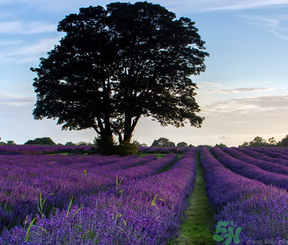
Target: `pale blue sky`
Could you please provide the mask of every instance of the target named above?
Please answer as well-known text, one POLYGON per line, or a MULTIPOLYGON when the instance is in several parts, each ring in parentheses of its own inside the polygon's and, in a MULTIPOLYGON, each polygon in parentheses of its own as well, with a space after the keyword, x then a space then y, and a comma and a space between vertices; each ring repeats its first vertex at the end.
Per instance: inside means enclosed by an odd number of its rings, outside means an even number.
MULTIPOLYGON (((134 134, 134 139, 149 145, 156 139, 160 137, 166 137, 175 142, 185 141, 190 144, 209 144, 213 145, 221 142, 230 146, 236 146, 252 139, 257 135, 267 139, 274 136, 278 142, 288 133, 288 5, 288 0, 243 0, 239 1, 223 0, 178 0, 168 1, 160 0, 153 2, 160 4, 176 14, 178 18, 183 16, 191 18, 195 22, 201 36, 206 43, 207 52, 211 54, 206 61, 207 70, 199 76, 191 78, 199 85, 196 98, 202 110, 201 115, 206 118, 201 128, 193 128, 188 125, 184 128, 162 127, 148 118, 140 119, 139 123, 134 134)), ((30 67, 38 67, 40 57, 47 57, 47 53, 57 44, 64 33, 57 33, 57 23, 70 13, 78 13, 80 7, 107 5, 111 1, 67 0, 0 0, 0 134, 2 141, 13 140, 20 145, 28 140, 38 137, 50 137, 57 143, 86 141, 91 142, 96 135, 93 130, 88 130, 76 132, 66 131, 61 131, 61 126, 56 125, 56 121, 49 120, 35 121, 32 116, 35 100, 34 89, 32 85, 35 74, 30 71, 30 67)))

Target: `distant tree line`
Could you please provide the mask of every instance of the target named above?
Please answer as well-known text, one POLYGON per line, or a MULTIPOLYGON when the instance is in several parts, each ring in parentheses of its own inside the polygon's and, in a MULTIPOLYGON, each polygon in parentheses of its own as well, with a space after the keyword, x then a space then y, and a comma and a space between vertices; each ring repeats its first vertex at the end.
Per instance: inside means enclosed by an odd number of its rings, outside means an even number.
MULTIPOLYGON (((16 143, 14 141, 10 140, 9 140, 5 142, 1 141, 0 143, 0 145, 16 145, 16 143)), ((0 139, 1 140, 1 137, 0 139)))
MULTIPOLYGON (((248 142, 246 141, 241 145, 238 146, 241 147, 288 147, 288 135, 286 135, 282 140, 277 142, 274 137, 269 138, 268 141, 259 136, 255 137, 253 140, 248 142)), ((163 137, 158 138, 160 139, 155 139, 151 145, 153 147, 195 147, 194 145, 190 144, 189 145, 185 142, 180 142, 176 144, 168 139, 163 137)), ((228 146, 222 143, 220 143, 213 146, 214 145, 197 145, 197 147, 226 147, 228 146)), ((145 144, 141 144, 137 142, 140 146, 148 146, 145 144)))
POLYGON ((288 147, 288 135, 286 135, 282 140, 277 142, 274 137, 269 138, 268 141, 259 136, 255 137, 252 141, 248 142, 246 141, 241 145, 238 146, 241 147, 288 147))
MULTIPOLYGON (((33 140, 28 140, 28 141, 23 144, 25 145, 48 145, 50 146, 63 145, 63 144, 58 143, 57 145, 50 137, 45 137, 41 138, 36 138, 33 140)), ((89 142, 89 143, 82 141, 81 141, 78 143, 74 143, 70 141, 71 142, 66 142, 64 145, 66 146, 92 146, 93 144, 89 142)))
POLYGON ((181 142, 177 143, 177 145, 173 142, 169 140, 170 139, 164 137, 160 137, 160 138, 156 140, 156 138, 153 142, 151 146, 154 147, 194 147, 191 145, 189 145, 185 142, 181 142))
MULTIPOLYGON (((33 140, 29 140, 24 143, 24 145, 36 145, 53 146, 59 145, 72 146, 93 146, 94 144, 90 142, 81 141, 77 143, 74 143, 70 141, 65 143, 66 144, 57 143, 57 144, 49 137, 44 137, 40 138, 36 138, 33 140)), ((0 145, 17 145, 14 141, 10 140, 6 141, 7 142, 0 141, 0 145)), ((0 139, 1 141, 1 136, 0 139)))
MULTIPOLYGON (((241 145, 237 147, 288 147, 288 134, 282 140, 277 142, 274 137, 269 138, 268 141, 259 136, 255 137, 253 140, 248 142, 246 141, 241 145)), ((81 141, 77 143, 74 143, 70 141, 63 144, 59 143, 57 144, 49 137, 43 137, 41 138, 36 138, 33 140, 29 140, 23 144, 26 145, 47 145, 54 146, 58 145, 73 146, 93 146, 97 145, 97 139, 95 138, 92 143, 90 142, 81 141)), ((183 141, 176 144, 168 139, 169 138, 161 137, 159 139, 155 139, 151 145, 151 147, 196 147, 193 145, 187 143, 183 141)), ((9 140, 5 142, 1 141, 1 136, 0 138, 0 145, 16 145, 15 141, 9 140)), ((147 147, 149 146, 145 143, 140 143, 137 141, 133 141, 133 145, 138 147, 142 146, 147 147)), ((213 146, 215 147, 228 147, 224 144, 220 143, 213 146)), ((214 147, 211 145, 197 145, 197 147, 214 147)))

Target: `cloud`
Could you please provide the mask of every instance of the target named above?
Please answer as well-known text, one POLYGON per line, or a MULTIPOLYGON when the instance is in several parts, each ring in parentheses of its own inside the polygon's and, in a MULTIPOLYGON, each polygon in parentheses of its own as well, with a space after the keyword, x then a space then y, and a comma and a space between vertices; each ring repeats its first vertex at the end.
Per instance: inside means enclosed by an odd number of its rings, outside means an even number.
POLYGON ((224 135, 218 138, 221 140, 227 140, 232 138, 230 137, 228 137, 224 135))
POLYGON ((288 30, 287 25, 288 17, 286 16, 281 16, 277 16, 268 18, 269 17, 255 16, 241 16, 242 20, 246 23, 252 26, 263 29, 276 35, 276 37, 283 39, 288 40, 288 30), (281 26, 286 26, 284 27, 281 26))
POLYGON ((211 82, 200 82, 198 85, 199 89, 201 87, 211 86, 209 87, 222 87, 222 85, 217 83, 211 82))
POLYGON ((58 36, 57 38, 53 38, 45 39, 38 41, 38 43, 31 45, 26 45, 17 47, 7 51, 6 54, 4 54, 0 55, 0 62, 11 62, 11 61, 19 63, 29 63, 37 61, 39 61, 39 57, 42 55, 43 57, 49 51, 54 48, 55 45, 59 44, 59 42, 60 38, 58 36))
POLYGON ((24 6, 27 8, 32 9, 36 9, 42 11, 55 13, 56 12, 67 11, 67 14, 72 11, 78 11, 80 7, 87 7, 91 5, 100 5, 104 6, 110 3, 109 1, 104 0, 100 0, 96 2, 96 3, 90 0, 82 0, 81 3, 77 0, 60 0, 62 1, 56 0, 43 1, 35 0, 1 0, 0 2, 0 6, 4 7, 17 6, 24 6))
POLYGON ((57 32, 57 25, 46 22, 30 22, 26 23, 19 21, 13 21, 11 22, 4 22, 0 23, 0 33, 3 34, 33 34, 46 33, 57 32))
POLYGON ((288 95, 281 95, 283 96, 275 95, 271 96, 253 97, 225 99, 226 100, 219 100, 213 103, 202 108, 202 112, 205 117, 205 113, 211 114, 216 113, 216 114, 223 113, 228 113, 235 112, 239 113, 246 114, 265 111, 265 112, 279 110, 288 110, 288 95))
MULTIPOLYGON (((179 1, 171 0, 166 1, 162 0, 159 0, 158 3, 166 7, 172 11, 181 12, 198 12, 225 11, 229 11, 245 9, 249 9, 279 6, 286 5, 288 4, 288 0, 243 0, 239 1, 223 0, 177 0, 179 1)), ((95 3, 90 0, 83 0, 80 5, 78 0, 61 0, 63 1, 55 0, 46 1, 32 0, 1 0, 0 5, 4 7, 9 6, 15 6, 20 4, 29 8, 49 12, 54 12, 67 11, 67 13, 72 12, 78 12, 80 7, 87 7, 91 5, 98 5, 105 6, 111 2, 104 0, 100 0, 95 3)), ((133 3, 137 1, 130 1, 133 3)))
POLYGON ((237 88, 235 89, 215 89, 209 90, 207 91, 216 92, 228 94, 231 93, 243 93, 252 92, 267 91, 274 90, 271 88, 237 88))
POLYGON ((6 55, 4 55, 0 53, 0 64, 2 62, 3 63, 7 63, 16 61, 15 60, 15 59, 10 57, 6 55))
POLYGON ((15 106, 19 107, 22 106, 33 105, 35 102, 35 98, 30 97, 18 96, 12 96, 6 97, 0 96, 0 105, 3 106, 15 106))
POLYGON ((11 55, 21 55, 36 54, 43 53, 51 50, 55 45, 59 43, 59 38, 51 38, 49 39, 45 39, 41 40, 37 43, 33 45, 24 46, 14 50, 14 51, 9 54, 11 55))
POLYGON ((248 0, 236 1, 224 0, 212 1, 214 0, 210 0, 206 1, 199 1, 197 2, 202 2, 201 10, 202 12, 209 11, 219 11, 224 10, 228 11, 235 10, 247 9, 262 8, 274 6, 277 6, 288 5, 288 0, 252 0, 254 1, 248 0))
POLYGON ((0 46, 8 46, 21 44, 23 41, 21 40, 8 40, 6 41, 0 41, 0 46))

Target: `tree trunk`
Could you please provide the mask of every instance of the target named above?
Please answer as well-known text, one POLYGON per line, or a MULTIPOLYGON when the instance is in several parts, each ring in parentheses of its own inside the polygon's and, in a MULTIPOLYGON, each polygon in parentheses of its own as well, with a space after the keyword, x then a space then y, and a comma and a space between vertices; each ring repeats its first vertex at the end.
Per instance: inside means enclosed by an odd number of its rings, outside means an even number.
POLYGON ((141 116, 140 115, 136 117, 132 120, 132 117, 125 117, 125 125, 124 138, 124 142, 126 142, 130 143, 130 142, 132 138, 132 134, 141 116))
POLYGON ((99 117, 98 119, 98 129, 95 125, 94 130, 101 136, 96 140, 98 151, 99 149, 99 153, 103 155, 110 155, 114 154, 114 146, 113 135, 110 122, 109 120, 104 121, 104 126, 102 121, 99 117))

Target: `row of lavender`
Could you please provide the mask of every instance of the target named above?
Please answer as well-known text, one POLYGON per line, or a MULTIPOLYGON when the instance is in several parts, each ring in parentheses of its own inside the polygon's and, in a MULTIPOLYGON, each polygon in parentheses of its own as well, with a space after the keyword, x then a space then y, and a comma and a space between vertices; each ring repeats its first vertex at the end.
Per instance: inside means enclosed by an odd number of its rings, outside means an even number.
MULTIPOLYGON (((86 190, 74 200, 72 207, 66 205, 62 210, 58 208, 46 218, 46 215, 36 215, 36 221, 31 219, 31 215, 27 216, 26 227, 18 226, 9 230, 5 230, 0 237, 0 244, 163 244, 168 240, 175 237, 180 228, 181 218, 186 207, 187 202, 186 200, 192 190, 195 178, 196 160, 196 148, 190 150, 168 170, 161 173, 158 172, 166 166, 168 166, 176 160, 177 155, 172 153, 161 159, 148 161, 141 165, 124 169, 124 172, 131 168, 131 172, 126 182, 122 182, 118 181, 114 187, 94 194, 86 190), (142 178, 133 178, 133 173, 138 177, 140 172, 142 178), (145 170, 150 169, 150 175, 149 173, 145 170), (147 165, 147 169, 141 168, 147 165), (140 169, 137 175, 138 167, 140 169), (34 226, 34 221, 37 226, 34 226)), ((121 169, 111 171, 122 179, 127 173, 121 175, 121 169)), ((110 176, 107 171, 102 171, 94 180, 105 173, 105 177, 110 176)), ((85 185, 85 177, 90 178, 88 169, 82 180, 85 185)))
MULTIPOLYGON (((91 146, 52 146, 30 145, 3 145, 1 146, 0 147, 0 155, 7 154, 38 154, 57 153, 68 152, 72 153, 77 151, 80 152, 88 152, 91 148, 91 146)), ((171 152, 179 153, 183 153, 187 151, 188 147, 139 147, 138 150, 143 153, 160 153, 167 154, 171 152)))
POLYGON ((91 148, 90 146, 51 146, 31 145, 1 145, 0 148, 0 155, 7 154, 34 154, 42 154, 55 153, 70 152, 72 153, 76 151, 88 152, 91 148))
POLYGON ((239 238, 239 244, 285 244, 288 234, 288 205, 287 207, 288 200, 287 185, 287 176, 276 172, 285 172, 288 160, 284 150, 276 152, 266 149, 261 149, 267 154, 261 153, 259 149, 255 150, 251 149, 212 148, 209 150, 205 148, 200 148, 200 157, 201 163, 205 170, 206 187, 210 201, 216 209, 215 221, 233 221, 235 226, 231 234, 226 236, 232 238, 237 227, 241 227, 241 232, 239 238), (270 157, 274 154, 274 158, 270 157))
POLYGON ((187 152, 186 151, 190 148, 186 147, 138 147, 138 150, 143 153, 159 153, 166 154, 170 152, 181 153, 187 152))
POLYGON ((1 216, 0 217, 1 225, 11 226, 22 222, 26 214, 37 212, 37 203, 41 197, 46 198, 46 204, 41 213, 48 213, 54 208, 63 208, 72 196, 79 198, 84 193, 89 194, 97 193, 101 190, 105 190, 110 186, 115 185, 116 178, 125 182, 129 178, 138 178, 158 173, 176 161, 178 155, 171 153, 159 160, 155 156, 149 155, 140 158, 136 156, 129 156, 121 158, 116 156, 104 157, 98 155, 84 156, 70 156, 56 155, 52 156, 42 155, 8 155, 1 156, 1 163, 0 168, 2 173, 0 177, 0 201, 2 205, 0 209, 1 216))
POLYGON ((263 149, 264 158, 258 157, 260 158, 252 157, 249 153, 253 155, 253 151, 245 149, 241 150, 226 148, 218 149, 220 148, 211 148, 211 151, 219 161, 234 172, 251 179, 254 179, 268 185, 272 185, 288 190, 288 156, 285 161, 285 155, 282 155, 282 157, 273 158, 265 156, 265 152, 269 152, 269 150, 263 149))

